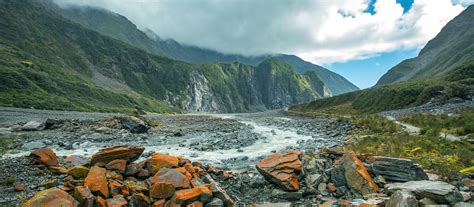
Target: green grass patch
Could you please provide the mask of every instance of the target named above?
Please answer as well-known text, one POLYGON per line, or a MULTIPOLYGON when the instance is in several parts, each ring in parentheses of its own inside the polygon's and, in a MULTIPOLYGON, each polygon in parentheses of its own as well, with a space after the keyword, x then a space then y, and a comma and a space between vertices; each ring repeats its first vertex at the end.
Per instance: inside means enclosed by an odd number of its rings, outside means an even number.
POLYGON ((389 120, 384 117, 377 115, 362 115, 358 116, 354 116, 350 118, 349 119, 350 122, 357 126, 361 128, 363 130, 362 131, 358 133, 367 134, 391 134, 402 131, 401 130, 401 126, 389 120))
POLYGON ((423 168, 432 170, 436 173, 448 177, 456 172, 474 165, 474 145, 466 142, 462 142, 458 141, 454 142, 433 136, 412 136, 405 134, 398 134, 396 135, 376 135, 367 137, 356 143, 350 144, 343 147, 344 150, 354 151, 358 153, 366 153, 375 155, 386 156, 399 157, 411 159, 420 164, 423 168))
POLYGON ((0 136, 0 156, 4 154, 10 149, 11 145, 17 142, 17 140, 21 139, 21 136, 17 135, 2 135, 4 136, 0 136))
POLYGON ((426 132, 433 131, 438 132, 442 131, 460 136, 464 136, 466 135, 470 136, 474 136, 474 109, 472 109, 462 113, 458 115, 453 115, 449 116, 446 114, 442 114, 436 115, 424 113, 415 114, 407 115, 401 118, 401 121, 409 123, 418 127, 422 128, 422 132, 426 132))

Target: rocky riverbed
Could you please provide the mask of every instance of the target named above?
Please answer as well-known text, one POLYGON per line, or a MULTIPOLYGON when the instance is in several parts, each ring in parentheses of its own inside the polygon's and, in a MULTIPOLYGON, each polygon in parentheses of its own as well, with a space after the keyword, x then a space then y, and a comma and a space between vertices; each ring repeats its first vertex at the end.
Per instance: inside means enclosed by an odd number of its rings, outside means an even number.
MULTIPOLYGON (((300 205, 375 205, 404 206, 404 201, 413 206, 429 203, 453 204, 465 201, 469 202, 473 191, 472 182, 473 177, 465 176, 450 184, 433 180, 436 176, 427 174, 409 160, 350 154, 334 151, 329 148, 342 145, 347 135, 358 128, 345 121, 328 117, 309 118, 289 117, 280 111, 272 111, 248 114, 198 114, 130 116, 115 114, 48 111, 24 109, 0 108, 0 131, 4 153, 0 161, 0 206, 14 206, 24 202, 38 192, 59 195, 85 202, 127 202, 132 207, 132 199, 154 199, 145 192, 153 190, 152 176, 164 167, 159 164, 159 168, 150 168, 148 163, 170 163, 170 159, 180 161, 167 167, 179 171, 185 175, 187 171, 201 183, 210 185, 215 182, 221 186, 214 200, 218 203, 226 202, 224 191, 237 204, 271 203, 270 206, 295 204, 300 205), (123 185, 129 182, 139 182, 145 186, 135 197, 123 191, 115 196, 105 196, 86 185, 84 181, 102 171, 106 172, 107 182, 123 185), (104 147, 126 146, 139 146, 141 152, 130 161, 128 154, 110 153, 116 157, 98 165, 94 159, 104 155, 104 147), (80 180, 71 178, 74 166, 86 166, 92 173, 82 175, 80 180), (75 195, 88 190, 84 188, 91 188, 93 195, 89 193, 87 198, 75 195), (39 155, 38 149, 48 149, 44 160, 39 155), (43 161, 57 156, 53 164, 43 161), (187 169, 185 163, 191 163, 192 159, 192 169, 187 169), (137 172, 127 175, 129 168, 137 172), (118 162, 123 169, 114 169, 118 162), (55 186, 60 189, 45 191, 55 186), (444 190, 433 192, 437 187, 444 190), (401 186, 395 182, 406 183, 401 186), (418 189, 420 185, 426 188, 418 189)), ((176 199, 180 194, 159 201, 171 203, 176 202, 204 204, 208 206, 223 206, 210 204, 212 199, 197 201, 192 197, 185 201, 176 199)), ((198 191, 194 185, 184 188, 175 185, 174 190, 198 191)), ((147 206, 151 201, 140 204, 147 206)), ((205 188, 214 191, 215 187, 205 188)))

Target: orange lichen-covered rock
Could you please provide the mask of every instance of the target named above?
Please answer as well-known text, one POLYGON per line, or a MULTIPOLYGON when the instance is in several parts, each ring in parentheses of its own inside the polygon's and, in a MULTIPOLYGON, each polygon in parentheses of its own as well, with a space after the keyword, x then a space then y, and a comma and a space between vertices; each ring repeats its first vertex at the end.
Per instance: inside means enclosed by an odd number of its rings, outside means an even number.
POLYGON ((175 188, 173 184, 164 182, 156 182, 152 187, 150 191, 150 197, 153 198, 158 199, 167 198, 171 197, 174 193, 175 192, 175 188))
POLYGON ((181 204, 190 203, 199 199, 201 195, 202 191, 198 188, 191 188, 193 189, 188 189, 180 190, 176 191, 172 198, 172 202, 173 201, 177 204, 181 204))
POLYGON ((155 207, 164 207, 166 200, 165 199, 161 199, 159 200, 154 202, 152 206, 155 207))
POLYGON ((146 166, 150 172, 155 173, 159 171, 161 170, 159 169, 165 168, 178 167, 179 163, 179 158, 175 156, 171 156, 166 154, 156 152, 152 154, 152 156, 146 162, 146 166))
POLYGON ((107 207, 107 201, 103 198, 100 196, 98 196, 96 200, 96 203, 98 207, 107 207))
POLYGON ((276 184, 285 190, 290 191, 297 191, 299 188, 299 184, 297 174, 301 171, 302 167, 302 163, 299 157, 302 152, 294 150, 283 153, 276 153, 271 155, 267 157, 261 161, 256 165, 257 170, 269 181, 276 184))
POLYGON ((110 195, 113 196, 117 195, 122 194, 122 189, 123 185, 117 181, 115 180, 109 180, 108 184, 109 190, 110 195))
POLYGON ((91 167, 87 176, 85 179, 85 181, 84 185, 89 187, 92 192, 98 192, 106 198, 109 196, 108 186, 107 182, 106 173, 106 169, 100 167, 95 166, 91 167))
POLYGON ((177 170, 173 169, 163 168, 157 173, 149 180, 151 185, 153 185, 158 182, 163 182, 172 184, 176 188, 189 188, 190 184, 190 182, 188 178, 177 170))
POLYGON ((54 151, 48 148, 44 148, 40 149, 32 151, 30 156, 37 158, 39 163, 42 164, 49 166, 58 166, 59 164, 58 158, 54 152, 54 151))
POLYGON ((177 170, 188 178, 188 180, 190 180, 194 177, 192 177, 191 173, 190 173, 183 167, 179 167, 181 168, 176 168, 176 170, 177 170))
POLYGON ((49 189, 45 190, 39 192, 21 206, 24 207, 39 207, 37 206, 46 207, 55 207, 59 206, 66 207, 77 207, 79 204, 73 197, 66 192, 58 188, 54 187, 49 189))
POLYGON ((116 160, 110 161, 110 162, 105 165, 105 166, 107 169, 117 171, 122 173, 125 172, 127 165, 126 166, 127 161, 122 159, 118 159, 116 160))
POLYGON ((111 161, 119 159, 126 160, 129 162, 132 162, 138 159, 143 152, 145 148, 141 147, 115 146, 117 147, 106 148, 102 149, 91 157, 91 164, 94 165, 94 164, 99 162, 108 163, 111 161))
POLYGON ((74 190, 74 197, 80 204, 80 206, 87 207, 93 207, 94 205, 95 198, 88 187, 86 186, 76 186, 74 190))
POLYGON ((196 201, 195 202, 191 202, 193 203, 187 205, 186 207, 203 207, 204 206, 202 202, 196 201))
POLYGON ((127 206, 128 202, 122 197, 118 197, 116 198, 110 198, 106 200, 107 202, 107 207, 122 207, 127 206))
POLYGON ((342 165, 345 171, 345 177, 347 181, 348 186, 352 189, 357 191, 363 195, 374 193, 381 193, 381 191, 377 185, 373 180, 365 167, 361 161, 356 157, 355 153, 345 153, 342 159, 342 165))

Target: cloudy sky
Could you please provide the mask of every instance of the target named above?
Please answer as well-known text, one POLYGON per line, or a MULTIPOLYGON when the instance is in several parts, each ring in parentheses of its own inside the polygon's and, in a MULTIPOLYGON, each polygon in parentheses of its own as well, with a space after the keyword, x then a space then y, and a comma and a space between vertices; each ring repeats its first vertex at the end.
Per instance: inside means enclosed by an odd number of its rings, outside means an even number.
POLYGON ((343 75, 357 85, 363 88, 373 85, 379 77, 391 67, 406 58, 413 57, 426 42, 435 36, 446 23, 460 13, 467 6, 474 3, 474 0, 294 0, 123 0, 54 0, 63 5, 87 5, 105 8, 126 16, 140 28, 149 28, 163 38, 171 38, 183 43, 217 50, 226 53, 235 53, 247 55, 255 55, 275 53, 295 54, 310 62, 322 65, 343 75))

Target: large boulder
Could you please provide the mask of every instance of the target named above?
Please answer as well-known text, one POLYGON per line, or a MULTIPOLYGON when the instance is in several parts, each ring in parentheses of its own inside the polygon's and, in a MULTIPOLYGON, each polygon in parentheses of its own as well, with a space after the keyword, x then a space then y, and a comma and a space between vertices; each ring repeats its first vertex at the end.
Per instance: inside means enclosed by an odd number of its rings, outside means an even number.
POLYGON ((365 167, 361 161, 356 157, 355 153, 345 153, 342 158, 342 164, 344 171, 345 176, 348 187, 354 190, 363 195, 366 195, 374 193, 381 193, 381 191, 377 185, 373 180, 365 167))
POLYGON ((394 183, 385 185, 386 190, 391 193, 402 190, 411 192, 415 194, 418 199, 424 198, 428 198, 434 201, 439 204, 450 204, 452 205, 463 200, 461 193, 457 190, 455 186, 444 182, 438 181, 410 181, 403 183, 394 183))
POLYGON ((33 121, 29 121, 31 122, 28 122, 21 127, 21 130, 26 131, 37 131, 45 129, 45 123, 43 122, 33 121))
POLYGON ((120 120, 120 124, 122 128, 129 130, 132 133, 146 133, 149 129, 150 128, 144 121, 139 119, 135 117, 126 117, 128 118, 123 118, 120 120))
POLYGON ((282 153, 276 153, 271 155, 267 157, 261 161, 256 165, 257 170, 270 182, 276 184, 283 189, 287 191, 297 191, 299 188, 299 183, 298 179, 297 174, 301 172, 302 167, 302 163, 300 159, 301 152, 296 150, 282 153))
POLYGON ((65 207, 77 207, 79 204, 73 197, 66 192, 58 188, 54 187, 49 189, 45 190, 39 192, 21 206, 24 207, 56 207, 60 206, 65 207))
POLYGON ((141 147, 116 146, 116 147, 105 148, 100 150, 95 154, 92 156, 91 160, 91 164, 94 165, 94 164, 99 162, 108 163, 113 160, 120 159, 127 160, 128 162, 132 162, 138 159, 143 152, 145 148, 141 147))
POLYGON ((418 201, 415 196, 411 192, 405 191, 398 191, 393 194, 392 194, 390 198, 386 204, 385 207, 418 207, 418 201))
POLYGON ((412 160, 400 158, 387 157, 381 156, 372 156, 367 159, 367 163, 371 164, 373 171, 376 175, 381 175, 387 180, 402 182, 421 180, 428 180, 428 175, 418 166, 414 164, 412 160))
POLYGON ((179 158, 174 156, 169 155, 157 152, 156 152, 152 154, 152 155, 146 162, 146 166, 148 170, 149 171, 153 173, 159 172, 161 168, 168 168, 177 167, 179 163, 179 158))
POLYGON ((43 164, 49 166, 58 166, 59 164, 58 158, 54 152, 54 151, 48 148, 44 148, 36 150, 35 150, 31 152, 30 156, 34 157, 40 164, 43 164))
POLYGON ((95 192, 99 193, 106 198, 109 197, 109 193, 107 180, 106 175, 106 169, 100 167, 95 166, 91 167, 87 176, 85 179, 84 184, 86 186, 93 192, 95 192))
POLYGON ((150 179, 149 181, 152 186, 159 182, 168 183, 172 184, 175 188, 181 188, 181 189, 190 187, 190 180, 184 175, 177 170, 175 169, 163 168, 151 178, 150 179))

